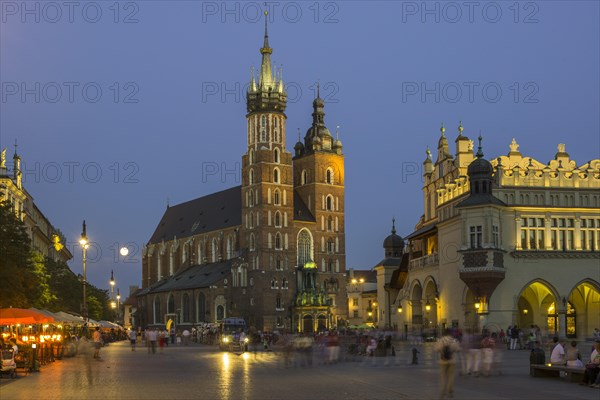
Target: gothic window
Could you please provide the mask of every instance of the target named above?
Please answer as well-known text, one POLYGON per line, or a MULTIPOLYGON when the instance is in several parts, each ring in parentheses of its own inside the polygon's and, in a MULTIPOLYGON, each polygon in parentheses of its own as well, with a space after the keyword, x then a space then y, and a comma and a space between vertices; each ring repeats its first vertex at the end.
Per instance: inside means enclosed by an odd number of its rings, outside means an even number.
POLYGON ((250 212, 249 223, 249 228, 253 228, 254 226, 254 216, 253 212, 250 212))
POLYGON ((254 171, 251 169, 249 172, 249 185, 255 184, 254 183, 254 171))
POLYGON ((212 255, 212 262, 217 262, 218 260, 218 243, 216 238, 213 238, 211 251, 212 255))
POLYGON ((331 168, 328 168, 326 172, 326 183, 329 184, 333 184, 334 179, 333 172, 331 168))
POLYGON ((254 193, 251 189, 249 192, 249 205, 250 207, 254 206, 254 193))
POLYGON ((175 303, 173 294, 171 294, 168 296, 167 305, 167 313, 171 314, 175 313, 175 303))
POLYGON ((184 293, 182 297, 182 322, 191 322, 190 303, 190 299, 189 294, 185 293, 184 293))
POLYGON ((261 140, 262 142, 266 142, 266 131, 267 130, 263 129, 261 131, 261 140))
POLYGON ((249 284, 250 286, 254 286, 254 279, 252 276, 249 280, 249 284))
POLYGON ((274 127, 277 128, 278 128, 278 119, 276 118, 274 118, 274 127))
POLYGON ((279 163, 280 162, 279 157, 279 149, 276 148, 274 151, 274 161, 275 163, 279 163))
POLYGON ((274 277, 271 281, 271 289, 276 289, 277 287, 277 281, 274 277))
POLYGON ((273 172, 273 182, 276 183, 280 183, 280 176, 279 169, 277 168, 275 168, 273 172))
POLYGON ((218 305, 216 308, 216 317, 217 321, 222 321, 225 316, 225 309, 223 305, 218 305))
POLYGON ((253 164, 254 162, 254 150, 251 149, 249 152, 249 164, 253 164))
POLYGON ((275 190, 274 193, 274 204, 276 205, 280 205, 280 194, 279 190, 275 190))
POLYGON ((229 259, 233 258, 234 252, 233 239, 232 235, 228 235, 227 242, 227 259, 229 259))
POLYGON ((266 128, 266 117, 264 114, 261 118, 261 126, 262 128, 266 128))
POLYGON ((283 308, 282 304, 282 300, 280 295, 277 295, 276 302, 276 308, 277 310, 281 310, 283 308))
POLYGON ((284 289, 288 289, 289 285, 288 287, 288 280, 285 278, 283 278, 282 281, 282 288, 284 289))
POLYGON ((275 236, 275 249, 280 250, 282 249, 281 236, 281 235, 278 231, 275 236))
POLYGON ((277 271, 281 271, 283 270, 282 265, 282 261, 280 257, 277 257, 276 262, 276 263, 275 267, 277 271))
POLYGON ((281 227, 281 215, 279 211, 276 211, 275 216, 275 226, 277 227, 281 227))
POLYGON ((301 184, 303 185, 308 183, 308 172, 306 170, 302 170, 301 175, 301 184))
POLYGON ((331 216, 329 216, 327 220, 327 231, 333 231, 333 220, 331 216))
POLYGON ((333 196, 329 195, 328 195, 326 199, 326 210, 331 211, 333 211, 333 196))
POLYGON ((499 229, 498 225, 493 225, 492 228, 492 234, 493 244, 495 248, 498 248, 500 244, 499 235, 499 229))
POLYGON ((303 229, 299 232, 297 242, 298 266, 302 266, 306 263, 313 260, 312 252, 313 250, 313 245, 312 238, 308 230, 303 229))
POLYGON ((249 248, 251 251, 255 249, 255 239, 254 234, 250 234, 249 239, 249 248))
POLYGON ((205 317, 206 313, 206 308, 205 310, 206 305, 205 296, 202 292, 198 295, 197 302, 197 316, 196 321, 198 322, 202 321, 206 321, 205 317))
POLYGON ((156 296, 154 300, 153 309, 154 307, 154 324, 157 324, 162 323, 161 318, 161 309, 160 300, 159 296, 156 296))

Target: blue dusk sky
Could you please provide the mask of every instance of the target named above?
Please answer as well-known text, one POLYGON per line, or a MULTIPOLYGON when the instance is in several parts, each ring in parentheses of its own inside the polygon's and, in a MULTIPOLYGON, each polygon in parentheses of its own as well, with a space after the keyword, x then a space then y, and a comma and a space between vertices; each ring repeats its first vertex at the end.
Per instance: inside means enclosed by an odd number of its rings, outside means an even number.
MULTIPOLYGON (((107 288, 111 269, 123 295, 130 285, 141 285, 141 247, 149 240, 166 207, 240 184, 240 158, 246 150, 245 90, 252 66, 259 67, 263 35, 263 2, 141 1, 50 2, 2 0, 0 28, 0 144, 12 157, 15 138, 23 164, 25 185, 49 220, 65 234, 75 257, 69 264, 75 273, 81 273, 81 250, 75 246, 84 218, 95 246, 89 253, 88 278, 97 287, 107 288), (116 248, 128 243, 133 253, 124 259, 116 256, 116 248)), ((427 145, 434 154, 443 122, 453 151, 459 120, 470 138, 484 137, 484 154, 489 158, 505 155, 514 136, 523 154, 545 163, 554 157, 559 142, 579 165, 600 156, 599 1, 458 2, 314 1, 308 2, 267 2, 272 60, 283 67, 283 78, 288 87, 287 149, 292 151, 300 130, 303 136, 309 126, 317 81, 326 104, 326 124, 333 133, 338 125, 344 147, 346 175, 346 268, 369 269, 383 257, 382 241, 389 233, 394 215, 399 235, 409 235, 423 212, 421 168, 427 145)))

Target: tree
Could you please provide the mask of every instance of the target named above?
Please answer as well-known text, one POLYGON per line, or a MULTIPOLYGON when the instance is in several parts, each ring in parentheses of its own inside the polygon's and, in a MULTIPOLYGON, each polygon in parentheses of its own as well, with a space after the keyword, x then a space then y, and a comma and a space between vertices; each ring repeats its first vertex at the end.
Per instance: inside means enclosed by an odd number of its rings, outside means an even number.
POLYGON ((35 289, 39 283, 40 274, 36 274, 36 268, 31 247, 31 241, 27 233, 27 229, 23 222, 16 217, 12 209, 11 203, 5 201, 0 203, 0 294, 0 307, 13 307, 28 308, 35 304, 37 294, 35 289))

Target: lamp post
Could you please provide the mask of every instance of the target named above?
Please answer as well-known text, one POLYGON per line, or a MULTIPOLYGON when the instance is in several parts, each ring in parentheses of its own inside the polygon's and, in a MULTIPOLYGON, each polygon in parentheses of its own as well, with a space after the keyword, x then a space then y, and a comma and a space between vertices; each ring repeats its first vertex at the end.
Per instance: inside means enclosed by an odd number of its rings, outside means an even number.
POLYGON ((116 295, 117 303, 117 323, 121 322, 120 321, 120 297, 121 299, 119 288, 117 288, 117 297, 116 295))
POLYGON ((87 285, 86 278, 86 262, 87 250, 89 246, 89 242, 86 233, 86 225, 85 220, 83 220, 82 229, 82 233, 79 242, 82 247, 82 255, 83 277, 83 299, 82 312, 87 328, 88 317, 87 308, 86 285, 87 285))

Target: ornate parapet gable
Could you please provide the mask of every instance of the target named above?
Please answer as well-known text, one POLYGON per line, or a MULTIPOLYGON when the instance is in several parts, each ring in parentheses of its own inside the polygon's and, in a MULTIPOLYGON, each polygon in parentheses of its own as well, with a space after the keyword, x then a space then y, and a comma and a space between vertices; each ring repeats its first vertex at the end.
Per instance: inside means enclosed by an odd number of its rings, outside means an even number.
POLYGON ((517 250, 510 253, 513 258, 534 259, 600 259, 600 252, 594 251, 581 251, 577 250, 573 251, 556 251, 548 250, 549 251, 540 250, 528 251, 524 250, 517 250))

